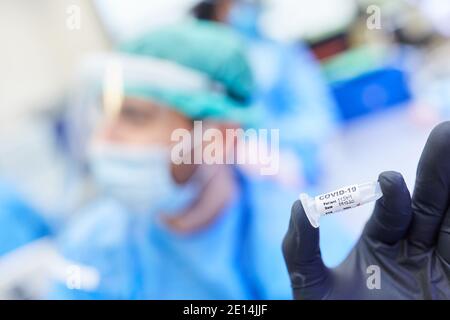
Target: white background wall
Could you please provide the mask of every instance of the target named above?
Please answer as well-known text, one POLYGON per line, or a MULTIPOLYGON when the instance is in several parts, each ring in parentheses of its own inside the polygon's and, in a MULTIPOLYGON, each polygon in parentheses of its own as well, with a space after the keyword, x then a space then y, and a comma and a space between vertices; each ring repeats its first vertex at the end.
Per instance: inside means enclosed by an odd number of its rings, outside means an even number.
POLYGON ((83 55, 93 51, 107 49, 109 44, 94 11, 90 0, 0 0, 0 177, 9 179, 17 183, 17 187, 26 194, 38 205, 46 207, 51 205, 60 195, 63 165, 56 152, 52 143, 53 138, 45 113, 50 111, 69 85, 71 77, 78 62, 83 55), (70 5, 78 5, 81 10, 81 30, 71 30, 65 25, 69 15, 66 11, 70 5))

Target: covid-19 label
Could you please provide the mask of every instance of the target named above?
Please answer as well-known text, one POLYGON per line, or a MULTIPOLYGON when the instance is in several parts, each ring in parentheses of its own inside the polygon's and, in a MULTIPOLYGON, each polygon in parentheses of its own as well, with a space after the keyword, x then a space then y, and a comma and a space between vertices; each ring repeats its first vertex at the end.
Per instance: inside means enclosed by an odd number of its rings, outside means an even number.
POLYGON ((343 210, 356 207, 360 205, 360 191, 358 185, 352 185, 350 186, 344 187, 328 193, 317 196, 314 198, 317 211, 323 214, 329 214, 343 210))

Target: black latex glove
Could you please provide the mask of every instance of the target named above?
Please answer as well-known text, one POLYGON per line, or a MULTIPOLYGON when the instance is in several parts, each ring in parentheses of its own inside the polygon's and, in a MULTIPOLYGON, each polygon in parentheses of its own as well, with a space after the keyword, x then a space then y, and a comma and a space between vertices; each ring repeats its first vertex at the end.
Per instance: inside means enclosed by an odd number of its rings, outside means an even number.
POLYGON ((394 172, 384 172, 378 177, 384 196, 377 201, 372 215, 365 227, 361 237, 344 262, 334 269, 327 268, 322 261, 319 245, 319 229, 312 228, 305 214, 300 201, 293 204, 289 228, 283 243, 283 252, 290 276, 294 297, 298 299, 450 299, 450 128, 450 121, 438 126, 432 131, 422 154, 418 167, 415 188, 412 200, 401 174, 394 172), (376 274, 380 274, 379 283, 376 274))

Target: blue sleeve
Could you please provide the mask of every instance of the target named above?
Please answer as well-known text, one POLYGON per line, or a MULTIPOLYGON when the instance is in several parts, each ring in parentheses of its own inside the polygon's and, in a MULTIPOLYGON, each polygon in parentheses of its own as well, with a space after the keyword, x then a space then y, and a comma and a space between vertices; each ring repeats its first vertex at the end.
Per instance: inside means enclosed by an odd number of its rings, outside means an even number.
POLYGON ((308 49, 300 45, 295 46, 288 46, 280 48, 279 55, 281 59, 278 78, 273 94, 278 100, 274 102, 277 107, 282 109, 278 120, 284 123, 283 130, 285 130, 283 136, 289 139, 293 139, 297 144, 301 141, 320 140, 327 136, 333 128, 337 118, 337 110, 336 105, 329 88, 324 78, 319 65, 308 49))
POLYGON ((54 283, 48 298, 53 299, 86 299, 90 300, 103 299, 124 299, 132 297, 132 292, 135 285, 132 278, 131 259, 127 245, 126 227, 127 223, 124 215, 114 203, 100 202, 92 205, 77 214, 75 219, 69 223, 66 229, 61 232, 57 239, 57 243, 61 252, 66 259, 75 265, 87 266, 96 269, 100 276, 100 282, 98 287, 91 291, 70 288, 64 283, 54 283))
POLYGON ((286 57, 284 67, 284 72, 290 80, 289 82, 291 91, 296 94, 300 103, 305 106, 305 109, 321 110, 327 113, 332 114, 336 107, 330 88, 327 83, 319 63, 310 51, 309 49, 302 45, 292 47, 288 46, 286 49, 286 57))
POLYGON ((6 184, 0 183, 0 256, 19 247, 39 238, 49 235, 50 231, 42 216, 29 205, 16 193, 6 184))
POLYGON ((254 275, 254 280, 258 289, 258 294, 260 299, 292 299, 292 295, 289 278, 282 253, 282 241, 287 230, 290 214, 290 208, 296 197, 293 192, 283 189, 279 186, 273 183, 258 183, 252 186, 251 197, 250 201, 252 201, 250 237, 250 253, 253 257, 252 262, 252 267, 254 275))

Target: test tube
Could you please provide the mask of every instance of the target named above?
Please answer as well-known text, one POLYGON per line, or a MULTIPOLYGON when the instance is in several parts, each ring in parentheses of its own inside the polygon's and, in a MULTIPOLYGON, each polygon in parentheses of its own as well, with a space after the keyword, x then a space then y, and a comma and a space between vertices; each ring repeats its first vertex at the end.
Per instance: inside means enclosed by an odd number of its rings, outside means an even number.
POLYGON ((383 196, 379 183, 380 182, 374 181, 361 184, 356 184, 344 187, 338 189, 315 197, 311 197, 305 193, 300 194, 300 201, 301 201, 306 214, 309 221, 314 228, 319 228, 319 217, 338 212, 352 208, 377 200, 383 196))

